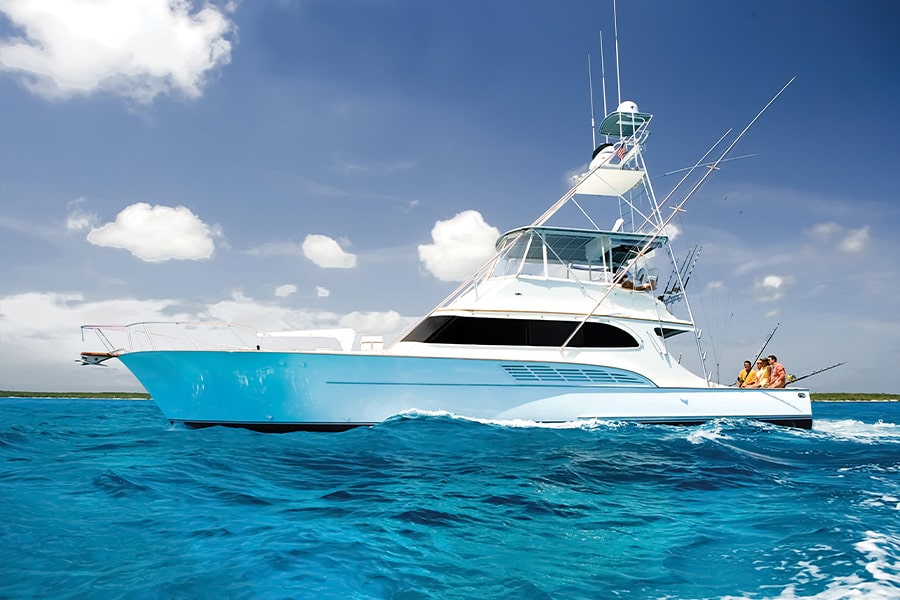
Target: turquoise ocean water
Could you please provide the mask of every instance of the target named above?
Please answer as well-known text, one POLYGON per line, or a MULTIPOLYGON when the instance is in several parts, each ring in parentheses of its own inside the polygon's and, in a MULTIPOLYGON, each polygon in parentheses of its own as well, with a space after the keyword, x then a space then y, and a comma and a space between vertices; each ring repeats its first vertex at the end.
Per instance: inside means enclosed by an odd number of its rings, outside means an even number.
POLYGON ((900 598, 900 403, 815 404, 812 432, 725 420, 694 428, 604 423, 567 427, 480 423, 447 415, 404 414, 375 427, 339 433, 264 434, 225 428, 194 430, 170 426, 152 402, 0 399, 0 598, 854 598, 900 598))

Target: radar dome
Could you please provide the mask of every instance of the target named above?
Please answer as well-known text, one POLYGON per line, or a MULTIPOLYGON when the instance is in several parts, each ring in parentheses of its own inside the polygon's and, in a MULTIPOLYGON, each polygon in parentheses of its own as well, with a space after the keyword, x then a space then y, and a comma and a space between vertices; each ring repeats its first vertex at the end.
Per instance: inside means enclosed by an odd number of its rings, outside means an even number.
POLYGON ((619 105, 616 112, 629 112, 636 113, 638 112, 638 108, 636 103, 632 101, 622 101, 619 105))

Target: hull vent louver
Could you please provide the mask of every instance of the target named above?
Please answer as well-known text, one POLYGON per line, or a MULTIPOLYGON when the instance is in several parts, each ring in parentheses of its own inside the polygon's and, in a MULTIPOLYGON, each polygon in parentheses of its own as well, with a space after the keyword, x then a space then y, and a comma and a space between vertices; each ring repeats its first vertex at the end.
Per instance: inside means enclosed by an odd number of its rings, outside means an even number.
POLYGON ((616 369, 602 368, 590 368, 566 366, 534 365, 519 364, 504 364, 503 368, 514 380, 522 382, 547 383, 578 383, 608 385, 644 386, 652 385, 648 380, 638 374, 616 369))

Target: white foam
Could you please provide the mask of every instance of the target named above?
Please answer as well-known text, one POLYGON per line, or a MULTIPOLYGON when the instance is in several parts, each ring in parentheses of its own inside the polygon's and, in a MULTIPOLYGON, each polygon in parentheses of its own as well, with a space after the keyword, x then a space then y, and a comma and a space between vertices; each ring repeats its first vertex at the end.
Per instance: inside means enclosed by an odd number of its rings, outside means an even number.
POLYGON ((687 436, 687 441, 695 445, 703 443, 707 441, 716 441, 724 439, 732 439, 722 432, 722 424, 718 422, 711 423, 691 430, 687 436))
MULTIPOLYGON (((862 556, 859 562, 865 565, 865 569, 875 580, 866 580, 856 574, 835 578, 826 585, 826 589, 814 595, 798 594, 796 582, 786 586, 779 595, 770 597, 779 600, 793 600, 799 598, 821 600, 894 600, 900 597, 900 538, 877 532, 867 531, 863 540, 853 546, 862 556)), ((802 575, 796 577, 798 581, 814 579, 819 580, 826 578, 820 567, 808 561, 797 563, 804 569, 802 575)), ((735 600, 737 597, 723 597, 735 600)))
POLYGON ((893 423, 878 422, 873 424, 851 419, 844 420, 813 420, 813 432, 826 434, 832 437, 851 440, 866 443, 900 442, 900 426, 893 423))
POLYGON ((897 584, 895 588, 895 594, 900 597, 900 538, 877 532, 867 531, 865 539, 854 546, 860 553, 865 554, 869 561, 865 568, 876 580, 897 584))
POLYGON ((399 413, 394 417, 414 417, 418 416, 429 417, 441 417, 489 425, 516 428, 570 429, 617 428, 628 424, 621 421, 594 419, 582 419, 574 421, 547 423, 523 419, 490 419, 465 416, 442 410, 434 411, 418 409, 408 409, 399 413))

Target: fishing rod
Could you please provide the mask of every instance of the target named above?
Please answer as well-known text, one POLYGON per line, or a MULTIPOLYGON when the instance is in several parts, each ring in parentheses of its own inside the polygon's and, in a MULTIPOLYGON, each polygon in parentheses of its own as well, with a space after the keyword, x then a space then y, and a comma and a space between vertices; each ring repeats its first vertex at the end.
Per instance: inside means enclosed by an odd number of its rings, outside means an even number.
POLYGON ((823 368, 819 369, 800 377, 795 378, 789 381, 786 385, 790 385, 807 378, 821 373, 845 364, 846 364, 846 361, 823 368))
POLYGON ((775 327, 768 336, 758 351, 756 355, 751 364, 752 365, 756 364, 757 361, 763 353, 765 349, 777 330, 781 323, 776 323, 775 327))

